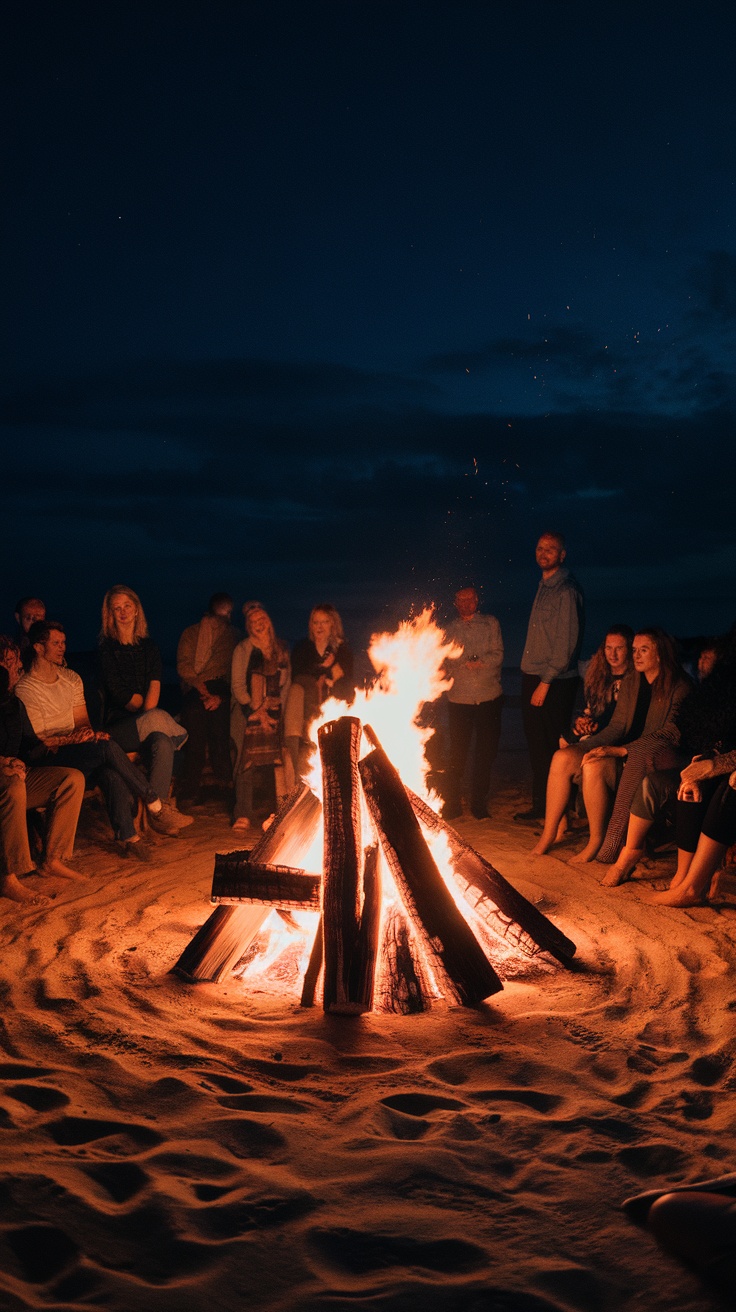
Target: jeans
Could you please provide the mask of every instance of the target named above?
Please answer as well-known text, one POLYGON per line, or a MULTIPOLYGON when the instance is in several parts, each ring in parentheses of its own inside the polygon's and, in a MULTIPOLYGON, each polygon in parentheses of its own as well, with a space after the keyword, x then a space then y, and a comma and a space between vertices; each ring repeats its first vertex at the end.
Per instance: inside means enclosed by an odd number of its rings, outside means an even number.
POLYGON ((143 743, 139 741, 135 715, 109 726, 111 737, 122 749, 124 753, 138 753, 145 764, 150 785, 156 796, 164 800, 168 799, 172 778, 175 747, 168 735, 158 732, 150 733, 143 743))
POLYGON ((159 796, 141 771, 128 758, 117 742, 104 741, 73 744, 58 749, 53 755, 53 764, 80 770, 89 782, 99 786, 103 794, 107 811, 117 840, 126 840, 134 836, 134 799, 141 798, 146 804, 154 801, 159 796))

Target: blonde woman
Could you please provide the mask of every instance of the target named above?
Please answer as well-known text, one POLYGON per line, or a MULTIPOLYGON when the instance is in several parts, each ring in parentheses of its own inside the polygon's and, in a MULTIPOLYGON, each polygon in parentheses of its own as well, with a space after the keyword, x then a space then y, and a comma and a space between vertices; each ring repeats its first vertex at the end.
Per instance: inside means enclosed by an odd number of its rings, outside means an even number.
POLYGON ((307 729, 323 702, 331 696, 352 702, 354 692, 353 671, 353 655, 345 640, 341 618, 334 606, 323 604, 313 608, 309 616, 308 637, 296 644, 292 654, 292 682, 285 714, 285 744, 296 778, 301 774, 305 763, 305 750, 308 746, 307 729))
POLYGON ((256 769, 266 767, 273 771, 275 790, 275 767, 282 765, 282 710, 289 687, 291 674, 288 647, 277 638, 272 621, 260 602, 248 602, 243 608, 247 636, 235 649, 232 662, 231 679, 232 698, 231 735, 236 748, 236 759, 234 768, 235 800, 233 827, 236 831, 245 831, 255 826, 254 777, 256 769))
MULTIPOLYGON (((105 728, 126 753, 140 752, 152 787, 160 798, 169 798, 175 752, 186 740, 186 731, 166 712, 159 709, 162 673, 161 653, 149 634, 145 613, 138 594, 125 585, 116 585, 107 592, 103 600, 99 655, 105 702, 105 728)), ((184 823, 190 823, 191 817, 180 816, 184 823)))

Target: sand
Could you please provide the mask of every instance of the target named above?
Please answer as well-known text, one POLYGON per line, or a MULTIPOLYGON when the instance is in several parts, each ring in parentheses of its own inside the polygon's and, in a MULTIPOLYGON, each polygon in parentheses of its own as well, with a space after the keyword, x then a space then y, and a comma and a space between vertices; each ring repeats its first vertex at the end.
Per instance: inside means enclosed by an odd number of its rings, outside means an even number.
POLYGON ((668 1182, 694 1180, 736 1168, 735 990, 736 881, 724 880, 721 906, 687 911, 648 907, 641 893, 669 873, 663 860, 620 889, 600 889, 601 867, 575 868, 560 856, 529 858, 534 832, 512 824, 511 814, 526 799, 512 779, 520 763, 507 757, 490 821, 458 820, 460 832, 579 944, 575 972, 539 957, 518 966, 502 992, 476 1012, 437 1007, 425 1016, 342 1018, 300 1008, 281 980, 187 986, 168 971, 207 914, 214 851, 236 848, 224 814, 209 806, 180 840, 159 840, 154 865, 133 867, 98 846, 105 821, 87 804, 76 856, 85 883, 30 880, 55 895, 49 906, 27 910, 1 903, 3 1017, 0 1031, 1 1307, 199 1312, 223 1309, 538 1312, 554 1309, 683 1310, 721 1307, 718 1298, 623 1216, 618 1205, 627 1195, 668 1182))

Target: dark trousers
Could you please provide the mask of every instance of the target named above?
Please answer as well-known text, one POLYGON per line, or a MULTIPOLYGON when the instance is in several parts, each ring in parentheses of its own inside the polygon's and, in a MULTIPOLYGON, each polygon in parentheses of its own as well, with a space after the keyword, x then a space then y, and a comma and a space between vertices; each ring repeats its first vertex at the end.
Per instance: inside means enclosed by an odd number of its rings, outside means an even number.
POLYGON ((156 795, 142 771, 135 766, 116 741, 102 741, 68 745, 59 749, 53 755, 53 764, 81 770, 87 781, 100 787, 116 838, 124 840, 132 837, 135 833, 134 816, 136 801, 139 797, 146 802, 155 801, 156 795))
POLYGON ((472 746, 470 805, 473 811, 483 811, 486 805, 490 783, 491 769, 497 755, 501 729, 501 717, 503 696, 476 704, 448 703, 449 727, 449 756, 446 774, 445 800, 450 811, 460 810, 464 776, 472 746))
POLYGON ((699 803, 678 801, 676 815, 676 835, 678 848, 695 853, 701 832, 714 841, 730 847, 736 840, 736 791, 728 784, 728 778, 700 780, 699 786, 703 800, 699 803))
POLYGON ((567 734, 580 681, 578 677, 554 680, 550 685, 542 707, 531 706, 531 696, 540 681, 538 676, 522 673, 522 709, 523 725, 529 752, 532 770, 532 809, 540 817, 544 815, 546 804, 546 787, 550 764, 554 753, 558 749, 560 735, 567 734))
POLYGON ((183 696, 180 720, 190 736, 183 750, 184 760, 180 781, 180 791, 182 795, 191 795, 198 790, 208 754, 211 767, 218 783, 229 784, 232 777, 230 753, 230 688, 224 680, 209 680, 206 685, 209 692, 220 697, 220 705, 215 711, 207 711, 197 691, 192 689, 183 696))

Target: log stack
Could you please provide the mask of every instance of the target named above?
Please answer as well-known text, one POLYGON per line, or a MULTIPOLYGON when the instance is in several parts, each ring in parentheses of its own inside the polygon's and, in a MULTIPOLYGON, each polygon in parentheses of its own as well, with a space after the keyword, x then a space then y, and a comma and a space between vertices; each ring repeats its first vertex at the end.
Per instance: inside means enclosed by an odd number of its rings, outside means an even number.
POLYGON ((217 855, 211 899, 220 904, 183 953, 173 970, 188 981, 221 979, 240 960, 274 907, 292 925, 295 910, 320 910, 320 920, 303 983, 302 1006, 313 1006, 321 977, 324 1011, 351 1015, 376 1009, 404 1014, 425 1011, 438 995, 455 1005, 476 1006, 504 987, 453 895, 454 890, 480 915, 486 928, 529 955, 544 951, 568 965, 576 946, 438 817, 427 804, 408 790, 372 731, 355 717, 346 716, 324 725, 318 734, 322 771, 323 804, 304 784, 285 802, 270 829, 252 851, 217 855), (454 868, 450 886, 437 867, 423 833, 446 831, 454 868), (323 824, 323 870, 318 874, 298 866, 319 832, 320 816, 323 824), (373 748, 360 760, 362 732, 366 733, 373 748), (384 862, 390 876, 384 899, 381 872, 384 862), (363 845, 364 815, 372 834, 363 845))

